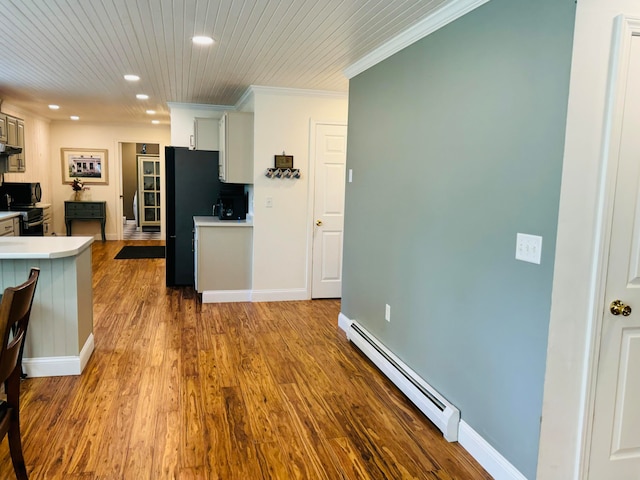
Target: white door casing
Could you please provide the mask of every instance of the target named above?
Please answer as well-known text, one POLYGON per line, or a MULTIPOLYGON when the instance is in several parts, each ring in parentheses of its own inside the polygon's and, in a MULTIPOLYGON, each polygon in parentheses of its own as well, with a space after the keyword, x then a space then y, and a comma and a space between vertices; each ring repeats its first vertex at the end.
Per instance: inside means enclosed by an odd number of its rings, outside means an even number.
POLYGON ((317 123, 313 126, 315 139, 314 161, 315 165, 313 217, 314 228, 312 251, 311 298, 341 298, 344 209, 347 135, 347 127, 343 124, 333 124, 317 123))
POLYGON ((634 29, 640 34, 640 21, 626 18, 623 27, 627 32, 621 39, 619 63, 620 78, 615 93, 619 100, 616 116, 619 123, 612 136, 612 161, 617 162, 611 219, 608 262, 606 271, 595 389, 588 468, 588 478, 595 480, 609 478, 619 480, 636 479, 640 470, 640 37, 632 35, 634 29), (620 300, 632 308, 630 316, 615 315, 610 312, 610 303, 615 300, 620 300))

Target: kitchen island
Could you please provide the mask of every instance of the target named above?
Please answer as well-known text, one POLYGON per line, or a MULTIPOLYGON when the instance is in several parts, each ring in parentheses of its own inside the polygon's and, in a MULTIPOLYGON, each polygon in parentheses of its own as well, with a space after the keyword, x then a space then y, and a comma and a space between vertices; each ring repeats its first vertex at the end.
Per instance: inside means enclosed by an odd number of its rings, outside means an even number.
POLYGON ((94 237, 0 237, 0 292, 10 286, 16 286, 26 281, 31 267, 40 267, 40 275, 35 294, 23 355, 23 369, 28 376, 35 377, 67 375, 80 375, 94 350, 93 329, 92 269, 91 245, 94 237))

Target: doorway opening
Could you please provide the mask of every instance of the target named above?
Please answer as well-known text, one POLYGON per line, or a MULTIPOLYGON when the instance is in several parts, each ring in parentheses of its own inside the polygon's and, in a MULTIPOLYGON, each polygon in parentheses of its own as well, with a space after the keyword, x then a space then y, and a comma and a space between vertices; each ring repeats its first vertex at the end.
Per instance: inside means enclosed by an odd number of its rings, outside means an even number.
POLYGON ((123 223, 123 240, 162 240, 160 221, 161 217, 160 186, 160 162, 159 151, 160 145, 155 143, 121 143, 122 163, 122 201, 123 223))

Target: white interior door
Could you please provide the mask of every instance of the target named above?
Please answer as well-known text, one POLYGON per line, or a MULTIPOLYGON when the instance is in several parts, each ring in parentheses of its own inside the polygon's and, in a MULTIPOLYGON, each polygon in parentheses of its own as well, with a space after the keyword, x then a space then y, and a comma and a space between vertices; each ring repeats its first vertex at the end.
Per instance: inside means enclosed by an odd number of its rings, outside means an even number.
POLYGON ((634 36, 631 40, 630 53, 622 120, 611 234, 606 282, 598 367, 589 470, 588 478, 593 480, 608 479, 624 480, 640 478, 640 38, 634 36), (612 311, 611 302, 618 300, 630 307, 629 316, 612 311))
POLYGON ((326 124, 315 124, 315 179, 314 202, 314 227, 312 265, 312 298, 341 298, 344 210, 347 131, 346 125, 326 124))

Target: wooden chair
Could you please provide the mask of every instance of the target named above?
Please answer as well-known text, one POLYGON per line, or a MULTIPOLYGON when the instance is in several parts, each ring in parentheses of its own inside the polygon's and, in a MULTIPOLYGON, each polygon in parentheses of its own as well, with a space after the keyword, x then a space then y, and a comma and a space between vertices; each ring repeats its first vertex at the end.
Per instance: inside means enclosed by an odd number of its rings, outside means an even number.
POLYGON ((40 270, 32 267, 28 280, 19 286, 6 288, 0 302, 0 334, 2 335, 0 349, 0 382, 4 382, 6 401, 0 401, 0 441, 7 433, 12 462, 17 480, 28 479, 22 451, 19 417, 20 378, 23 349, 35 290, 40 270))

